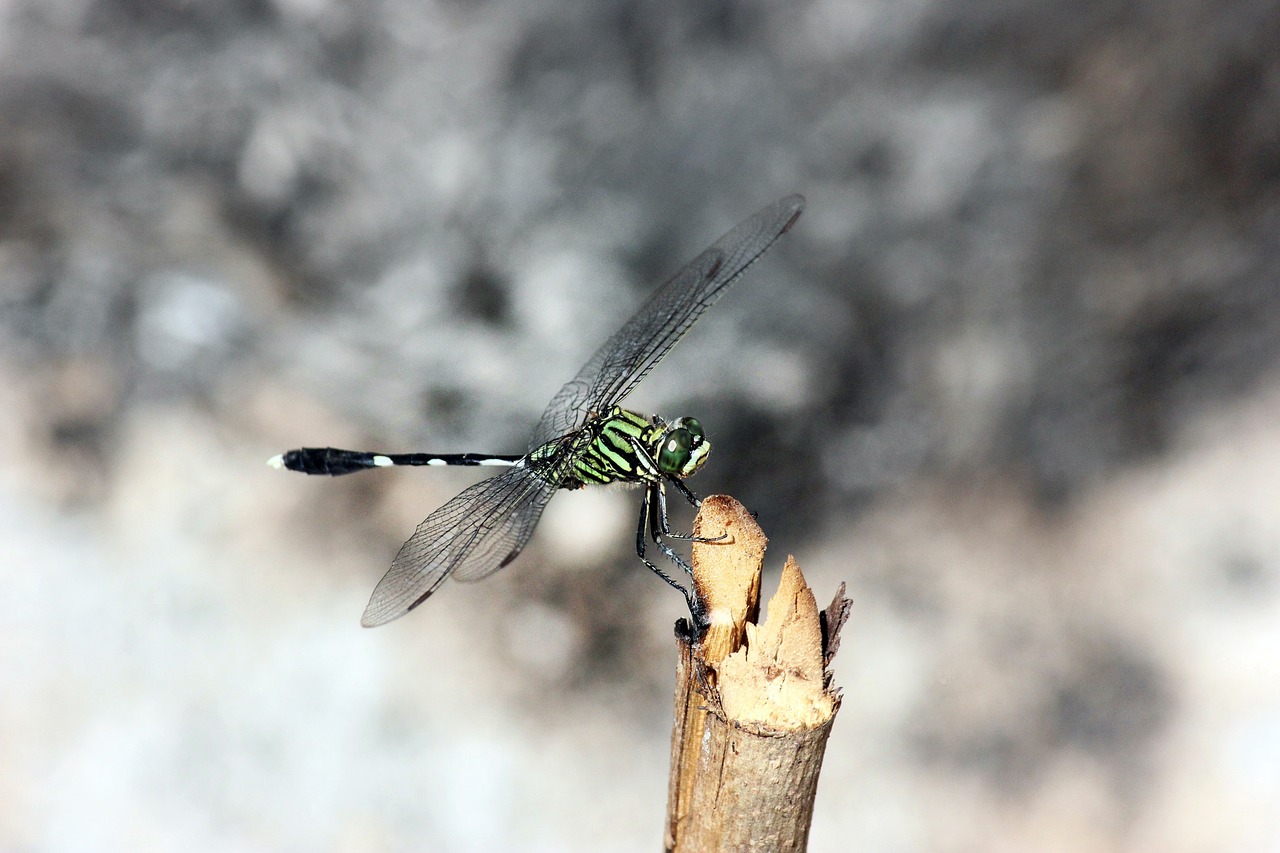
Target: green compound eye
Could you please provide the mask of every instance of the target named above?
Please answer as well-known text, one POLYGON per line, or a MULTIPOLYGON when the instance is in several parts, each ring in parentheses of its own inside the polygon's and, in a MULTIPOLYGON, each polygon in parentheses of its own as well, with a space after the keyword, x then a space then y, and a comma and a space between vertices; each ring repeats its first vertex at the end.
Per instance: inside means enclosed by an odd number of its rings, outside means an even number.
POLYGON ((691 449, 694 443, 694 438, 688 426, 671 430, 664 438, 657 462, 660 470, 669 474, 679 474, 689 462, 691 449))
POLYGON ((683 417, 678 422, 678 426, 682 427, 688 431, 693 439, 693 444, 696 445, 703 438, 704 433, 700 423, 696 418, 688 417, 683 417))

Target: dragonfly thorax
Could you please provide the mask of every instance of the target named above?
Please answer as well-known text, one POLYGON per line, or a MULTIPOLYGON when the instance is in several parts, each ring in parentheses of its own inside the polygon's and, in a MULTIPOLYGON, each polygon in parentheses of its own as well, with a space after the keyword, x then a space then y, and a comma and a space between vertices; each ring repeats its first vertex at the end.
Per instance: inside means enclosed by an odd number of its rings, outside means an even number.
POLYGON ((617 482, 658 483, 669 477, 681 479, 693 475, 705 462, 711 448, 698 421, 693 418, 681 418, 671 422, 614 406, 582 427, 577 433, 561 441, 535 450, 528 457, 536 465, 541 460, 562 459, 562 463, 554 466, 559 487, 572 489, 583 486, 617 482))

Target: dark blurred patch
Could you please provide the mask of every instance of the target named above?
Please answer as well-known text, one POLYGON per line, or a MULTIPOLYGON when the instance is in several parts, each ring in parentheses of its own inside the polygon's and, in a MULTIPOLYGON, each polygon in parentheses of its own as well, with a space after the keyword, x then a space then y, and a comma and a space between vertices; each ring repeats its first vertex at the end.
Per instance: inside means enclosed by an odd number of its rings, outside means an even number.
POLYGON ((8 129, 5 135, 11 146, 26 148, 33 168, 44 171, 59 164, 50 157, 64 157, 76 151, 88 154, 78 159, 79 174, 62 176, 64 180, 100 178, 116 157, 137 145, 140 139, 133 112, 126 98, 99 89, 81 88, 63 80, 34 77, 28 79, 10 78, 0 90, 0 125, 8 129))
POLYGON ((1113 637, 1102 635, 1079 639, 1069 668, 1050 683, 1046 706, 1047 740, 1049 749, 1077 749, 1112 764, 1119 773, 1141 768, 1141 759, 1153 749, 1171 715, 1174 698, 1162 672, 1145 650, 1113 637))
POLYGON ((854 149, 848 161, 849 167, 843 175, 847 177, 860 177, 879 184, 893 176, 898 167, 895 157, 895 152, 891 143, 882 137, 867 140, 863 145, 854 149))
MULTIPOLYGON (((1178 116, 1190 129, 1192 153, 1205 170, 1203 185, 1210 194, 1233 205, 1247 204, 1257 199, 1261 187, 1274 187, 1280 177, 1280 105, 1280 87, 1273 45, 1254 45, 1252 49, 1226 55, 1220 64, 1209 67, 1207 79, 1184 94, 1185 114, 1178 116)), ((1235 36, 1241 40, 1263 37, 1264 33, 1280 33, 1280 6, 1269 3, 1246 6, 1257 26, 1245 28, 1235 36)))
POLYGON ((714 419, 702 418, 713 448, 705 471, 688 484, 701 494, 713 492, 732 495, 756 515, 769 536, 782 538, 803 537, 823 529, 830 498, 822 468, 817 437, 812 433, 822 428, 817 418, 810 417, 782 418, 741 402, 715 406, 714 419))
MULTIPOLYGON (((433 384, 420 394, 419 418, 420 424, 428 425, 433 435, 457 436, 466 442, 468 427, 475 422, 478 407, 475 392, 454 386, 441 384, 433 384)), ((486 452, 484 448, 476 448, 477 452, 486 452)))
POLYGON ((1170 306, 1166 312, 1143 320, 1130 330, 1121 344, 1123 371, 1121 378, 1123 390, 1128 452, 1142 454, 1161 452, 1166 448, 1178 387, 1194 378, 1207 367, 1200 342, 1217 321, 1217 310, 1204 299, 1189 296, 1170 306))
POLYGON ((723 0, 694 4, 657 0, 635 3, 610 0, 600 3, 557 7, 526 29, 508 67, 508 78, 512 92, 527 95, 537 90, 550 74, 559 73, 572 83, 567 91, 579 92, 601 79, 620 80, 640 94, 652 95, 660 79, 661 64, 684 48, 695 49, 700 45, 732 46, 738 49, 755 39, 765 18, 754 4, 723 0))
POLYGON ((664 17, 669 20, 682 16, 687 16, 682 28, 686 38, 693 43, 707 43, 738 47, 751 43, 758 33, 763 17, 758 2, 741 2, 737 0, 713 0, 709 2, 690 4, 678 2, 662 4, 666 6, 664 17))
POLYGON ((459 281, 453 292, 453 304, 463 316, 480 321, 491 326, 506 326, 510 318, 509 312, 510 302, 508 281, 483 263, 476 263, 459 281))
POLYGON ((1247 393, 1280 362, 1280 293, 1273 285, 1273 274, 1259 269, 1224 286, 1181 295, 1163 305, 1154 306, 1150 316, 1135 323, 1115 346, 1124 364, 1122 379, 1125 395, 1125 421, 1129 438, 1127 451, 1139 454, 1159 452, 1165 448, 1169 432, 1197 413, 1247 393))
POLYGON ((298 177, 288 198, 267 203, 249 197, 233 185, 228 185, 222 210, 223 222, 231 233, 248 244, 256 256, 266 261, 273 272, 272 280, 281 286, 283 299, 302 308, 317 309, 333 305, 354 281, 368 281, 387 260, 377 246, 356 247, 344 255, 337 267, 318 261, 312 243, 314 220, 326 218, 330 206, 340 203, 341 192, 334 177, 315 172, 305 172, 298 177))
POLYGON ((900 560, 881 564, 880 570, 869 570, 862 566, 857 567, 858 584, 872 594, 881 596, 902 618, 930 628, 940 625, 951 610, 951 605, 944 592, 937 587, 936 567, 923 562, 900 560))
POLYGON ((0 232, 12 235, 19 224, 24 223, 26 217, 22 214, 24 182, 21 175, 20 165, 16 154, 0 145, 0 232))
POLYGON ((1129 311, 1124 324, 1086 304, 1079 272, 1072 267, 1064 251, 1046 270, 1043 284, 1030 293, 1028 317, 1036 331, 1036 379, 1026 399, 1015 399, 1001 426, 1004 465, 1025 465, 1047 507, 1069 500, 1078 490, 1108 475, 1115 466, 1163 452, 1170 438, 1193 416, 1248 391, 1280 361, 1280 292, 1269 285, 1277 273, 1259 265, 1243 271, 1208 270, 1209 281, 1152 283, 1147 300, 1129 311))
POLYGON ((617 254, 634 272, 631 281, 637 305, 678 270, 681 262, 674 259, 679 258, 685 232, 680 223, 688 221, 693 208, 677 208, 670 211, 655 222, 651 223, 641 239, 617 254))
POLYGON ((636 559, 634 568, 640 571, 624 571, 616 563, 599 569, 591 579, 578 583, 561 584, 558 593, 565 608, 583 637, 580 657, 569 669, 569 687, 588 691, 602 683, 624 683, 636 676, 634 663, 631 659, 644 632, 637 620, 637 609, 633 605, 636 597, 646 595, 640 581, 661 582, 636 559))
POLYGON ((75 449, 101 459, 106 441, 106 427, 101 421, 82 418, 61 418, 53 421, 50 425, 50 442, 55 452, 62 452, 75 449))
POLYGON ((1221 578, 1229 590, 1254 601, 1266 601, 1280 579, 1271 563, 1257 553, 1245 550, 1240 545, 1220 561, 1221 578))
POLYGON ((900 311, 894 311, 874 284, 875 276, 860 257, 849 256, 839 269, 830 269, 823 279, 851 306, 849 312, 857 325, 840 336, 838 346, 812 353, 826 396, 820 412, 807 415, 805 421, 817 420, 822 427, 846 424, 874 424, 883 417, 885 407, 901 382, 901 367, 896 349, 917 324, 917 318, 900 311))
POLYGON ((642 92, 651 91, 653 86, 653 65, 659 34, 651 17, 636 12, 630 3, 601 3, 559 9, 534 22, 524 32, 508 63, 507 80, 514 103, 533 98, 544 101, 550 94, 563 98, 563 109, 570 109, 586 87, 599 80, 618 79, 642 92), (545 84, 552 74, 560 74, 565 87, 548 88, 545 84))
POLYGON ((109 361, 95 358, 62 358, 35 366, 31 373, 33 394, 24 419, 33 431, 22 453, 27 472, 38 472, 39 482, 31 484, 33 488, 64 508, 93 509, 109 496, 113 482, 115 455, 120 450, 118 431, 129 400, 128 377, 119 373, 109 361))
POLYGON ((371 63, 378 58, 381 47, 379 40, 386 37, 386 33, 367 27, 366 10, 363 3, 345 3, 330 9, 335 12, 326 18, 318 33, 319 55, 315 64, 318 71, 329 79, 347 87, 356 88, 364 82, 371 63))
POLYGON ((53 294, 59 261, 56 252, 59 247, 59 236, 45 205, 47 198, 39 189, 40 179, 33 173, 40 164, 31 162, 26 153, 6 146, 0 128, 0 236, 0 309, 0 349, 8 355, 17 343, 22 349, 40 340, 41 306, 47 304, 53 294))
POLYGON ((49 425, 48 441, 43 448, 50 456, 39 463, 45 468, 43 490, 53 493, 53 497, 62 507, 77 510, 93 509, 109 496, 111 483, 110 479, 111 469, 109 454, 115 450, 114 421, 69 416, 53 419, 49 425))
POLYGON ((1039 509, 1049 511, 1062 509, 1078 491, 1103 479, 1108 470, 1124 458, 1121 438, 1116 428, 1121 401, 1119 389, 1101 377, 1093 376, 1088 368, 1075 366, 1066 360, 1044 365, 1050 375, 1043 376, 1024 409, 1014 415, 1018 418, 1009 430, 1001 464, 1016 471, 1025 470, 1035 489, 1039 509))

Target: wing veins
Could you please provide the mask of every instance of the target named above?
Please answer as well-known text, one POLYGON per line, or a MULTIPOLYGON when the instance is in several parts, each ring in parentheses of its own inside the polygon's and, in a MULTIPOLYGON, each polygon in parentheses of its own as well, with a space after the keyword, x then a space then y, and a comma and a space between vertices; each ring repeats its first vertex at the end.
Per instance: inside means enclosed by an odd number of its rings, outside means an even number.
POLYGON ((713 303, 788 230, 803 209, 804 199, 794 194, 769 205, 728 232, 671 277, 639 308, 627 323, 595 352, 577 375, 560 389, 549 403, 532 434, 530 450, 581 426, 589 417, 607 409, 624 399, 713 303))
POLYGON ((407 613, 427 599, 450 575, 463 582, 478 580, 509 564, 525 545, 555 487, 522 465, 473 485, 429 515, 402 546, 390 568, 374 590, 361 623, 368 627, 381 625, 407 613))

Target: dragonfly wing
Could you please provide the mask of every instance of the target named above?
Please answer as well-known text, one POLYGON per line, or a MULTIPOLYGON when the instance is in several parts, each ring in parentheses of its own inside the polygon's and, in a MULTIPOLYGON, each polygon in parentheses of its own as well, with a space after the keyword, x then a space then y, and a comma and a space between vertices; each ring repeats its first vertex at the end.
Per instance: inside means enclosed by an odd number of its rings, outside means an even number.
POLYGON ((714 302, 793 225, 805 206, 801 195, 790 195, 768 206, 734 228, 664 283, 620 330, 601 346, 573 380, 562 387, 546 408, 531 438, 530 450, 575 430, 591 417, 621 401, 714 302))
POLYGON ((427 599, 450 575, 463 582, 480 580, 512 562, 527 543, 555 487, 522 464, 470 487, 429 515, 400 549, 392 565, 376 587, 361 620, 365 627, 379 626, 404 615, 427 599))

